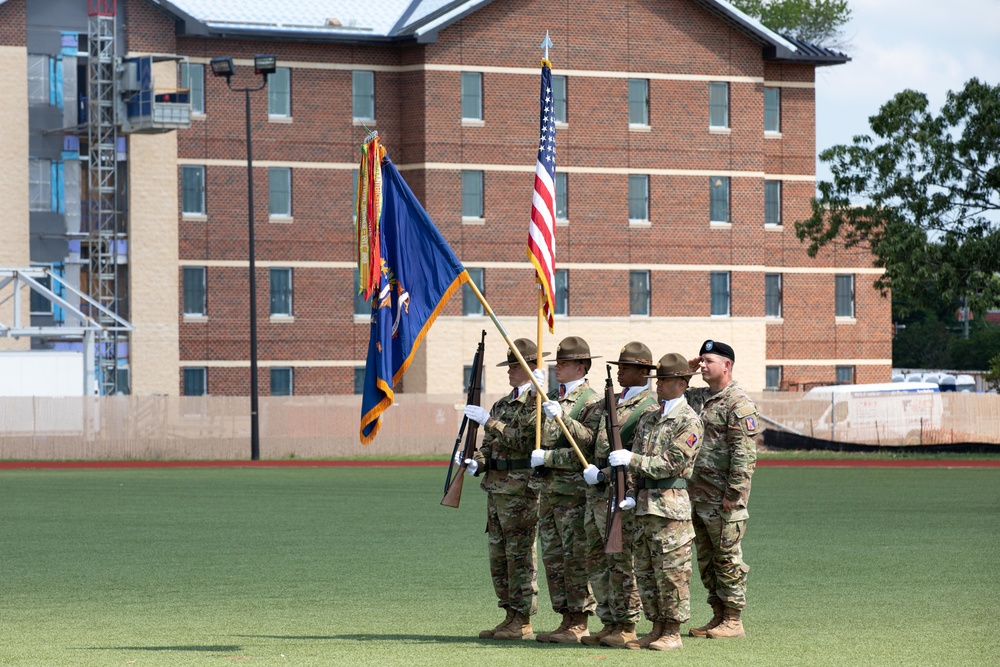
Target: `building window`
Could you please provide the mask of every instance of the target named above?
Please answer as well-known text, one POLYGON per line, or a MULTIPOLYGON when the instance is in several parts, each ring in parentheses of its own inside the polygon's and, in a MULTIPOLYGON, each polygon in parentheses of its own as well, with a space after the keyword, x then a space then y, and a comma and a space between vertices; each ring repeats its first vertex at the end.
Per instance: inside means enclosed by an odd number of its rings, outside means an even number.
POLYGON ((483 218, 484 212, 484 180, 482 171, 476 171, 462 170, 461 175, 462 211, 462 217, 475 218, 483 218))
MULTIPOLYGON (((473 365, 463 365, 463 388, 467 390, 470 386, 472 375, 473 365)), ((481 389, 485 384, 485 366, 484 366, 482 375, 481 380, 481 389)))
POLYGON ((710 222, 730 222, 730 181, 729 177, 713 176, 710 179, 710 222))
POLYGON ((462 119, 469 120, 483 120, 482 89, 482 74, 477 72, 463 72, 461 75, 461 107, 462 119))
POLYGON ((268 116, 291 117, 290 99, 291 101, 290 82, 290 69, 278 67, 273 74, 268 75, 267 83, 268 95, 268 116))
POLYGON ((715 128, 729 128, 729 84, 724 82, 709 82, 710 127, 715 128))
POLYGON ((630 125, 648 126, 649 122, 649 111, 648 80, 642 79, 628 79, 628 121, 630 125))
POLYGON ((630 271, 630 315, 644 315, 648 316, 650 313, 650 275, 649 271, 630 271))
POLYGON ((836 366, 836 384, 853 384, 855 376, 855 366, 836 366))
POLYGON ((835 315, 838 317, 854 318, 855 312, 854 275, 835 275, 835 306, 836 310, 835 315))
POLYGON ((568 179, 566 173, 557 172, 555 176, 555 218, 558 220, 568 220, 568 198, 567 189, 568 179))
POLYGON ((183 368, 183 380, 184 388, 183 395, 188 396, 201 396, 207 394, 207 368, 183 368))
POLYGON ((202 316, 206 314, 206 269, 202 267, 183 267, 183 315, 202 316))
POLYGON ((554 314, 557 315, 568 316, 568 270, 564 269, 556 269, 555 274, 554 314))
POLYGON ((271 396, 293 396, 293 369, 289 367, 274 367, 270 369, 270 392, 271 396))
POLYGON ((269 215, 275 217, 291 217, 292 213, 291 190, 291 169, 283 167, 272 167, 268 169, 269 181, 269 215))
POLYGON ((182 166, 182 214, 202 215, 206 214, 205 195, 205 166, 182 166))
POLYGON ((354 268, 353 273, 353 281, 351 288, 354 293, 354 299, 353 314, 356 316, 371 316, 371 305, 369 301, 365 299, 364 294, 359 292, 358 288, 360 281, 358 268, 354 268))
POLYGON ((630 221, 649 221, 649 179, 648 175, 630 175, 628 183, 628 206, 629 210, 628 215, 630 221))
POLYGON ((765 214, 764 218, 765 225, 777 226, 782 224, 781 215, 781 181, 768 180, 764 182, 765 190, 765 214))
POLYGON ((52 206, 52 161, 45 159, 29 159, 29 211, 52 211, 52 206))
POLYGON ((50 103, 49 71, 50 67, 50 58, 46 55, 29 55, 27 56, 28 76, 28 99, 29 105, 46 105, 50 103))
POLYGON ((354 71, 352 74, 352 94, 353 98, 352 111, 352 115, 354 119, 365 120, 372 120, 375 118, 374 111, 374 72, 370 71, 354 71))
POLYGON ((782 317, 782 274, 765 274, 765 316, 770 317, 782 317))
POLYGON ((765 132, 780 132, 780 88, 772 87, 764 87, 764 128, 765 132))
MULTIPOLYGON (((468 285, 463 283, 462 292, 462 299, 463 315, 472 316, 483 316, 485 311, 482 304, 468 285)), ((485 295, 484 282, 484 268, 467 268, 467 271, 472 281, 480 292, 485 295)))
MULTIPOLYGON (((33 289, 31 289, 29 298, 30 306, 30 314, 51 315, 53 311, 51 300, 33 289)), ((36 278, 37 282, 47 288, 51 289, 51 279, 48 275, 44 277, 36 278)))
POLYGON ((730 316, 730 272, 711 272, 711 316, 730 316))
POLYGON ((771 390, 779 390, 781 385, 782 367, 780 366, 767 366, 766 369, 765 388, 771 390))
POLYGON ((552 75, 552 96, 553 114, 555 122, 564 123, 568 122, 567 119, 567 77, 563 75, 552 75))
POLYGON ((183 63, 183 61, 180 65, 180 89, 189 89, 189 97, 191 105, 191 112, 194 114, 205 114, 204 79, 204 64, 183 63))
POLYGON ((362 395, 364 392, 366 377, 366 367, 354 367, 354 389, 353 393, 357 395, 362 395))
POLYGON ((270 316, 292 316, 292 269, 288 268, 270 268, 270 316))
POLYGON ((352 217, 356 222, 357 216, 359 190, 358 192, 359 180, 359 170, 355 169, 351 171, 351 175, 352 199, 353 205, 351 212, 352 217))

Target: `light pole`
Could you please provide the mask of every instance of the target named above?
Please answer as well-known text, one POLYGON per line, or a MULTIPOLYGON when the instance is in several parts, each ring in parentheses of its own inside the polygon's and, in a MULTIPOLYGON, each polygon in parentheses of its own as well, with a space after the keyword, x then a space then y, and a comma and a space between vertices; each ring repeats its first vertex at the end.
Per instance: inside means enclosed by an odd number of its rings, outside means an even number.
POLYGON ((257 317, 256 298, 254 216, 254 201, 250 104, 250 93, 265 88, 267 84, 267 75, 276 72, 276 57, 272 55, 256 55, 254 59, 255 74, 262 75, 262 83, 254 87, 234 87, 230 81, 235 71, 232 57, 220 57, 211 59, 211 68, 214 75, 224 77, 230 90, 244 93, 245 97, 246 145, 247 157, 249 265, 250 349, 251 435, 251 460, 260 460, 259 437, 257 340, 256 321, 257 317))

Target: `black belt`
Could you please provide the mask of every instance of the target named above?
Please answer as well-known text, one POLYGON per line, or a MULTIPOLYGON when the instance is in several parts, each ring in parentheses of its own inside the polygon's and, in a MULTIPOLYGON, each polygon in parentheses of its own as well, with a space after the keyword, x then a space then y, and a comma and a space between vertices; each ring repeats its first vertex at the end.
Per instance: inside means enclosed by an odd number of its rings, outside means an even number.
POLYGON ((487 461, 487 469, 499 471, 525 469, 530 468, 530 459, 526 458, 521 459, 513 459, 507 460, 491 459, 487 461))
POLYGON ((648 489, 687 489, 687 480, 683 478, 677 478, 673 477, 669 478, 655 479, 642 476, 637 480, 637 490, 648 489))

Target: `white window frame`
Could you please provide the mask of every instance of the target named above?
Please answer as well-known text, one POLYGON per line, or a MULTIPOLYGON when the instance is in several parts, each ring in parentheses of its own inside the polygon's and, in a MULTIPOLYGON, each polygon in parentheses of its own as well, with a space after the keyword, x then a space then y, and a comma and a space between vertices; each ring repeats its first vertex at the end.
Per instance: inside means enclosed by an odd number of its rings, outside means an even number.
POLYGON ((835 316, 839 319, 854 319, 856 315, 856 300, 855 277, 853 274, 835 274, 835 316), (849 306, 849 313, 842 312, 841 303, 849 306), (849 290, 849 294, 843 294, 845 288, 849 290))
POLYGON ((182 309, 184 317, 203 317, 207 315, 207 274, 206 267, 188 267, 182 267, 182 309), (200 304, 195 308, 189 310, 188 293, 195 295, 195 290, 193 286, 189 291, 189 276, 193 277, 200 274, 200 281, 197 286, 197 293, 200 294, 200 304))
POLYGON ((628 219, 630 223, 645 223, 650 221, 650 178, 648 174, 630 174, 628 178, 628 219), (633 204, 643 209, 642 211, 633 211, 633 204), (634 217, 632 213, 641 213, 642 217, 634 217))
MULTIPOLYGON (((473 317, 480 317, 485 315, 484 307, 467 284, 463 283, 462 288, 462 311, 464 316, 473 317)), ((480 292, 485 295, 485 272, 483 267, 465 267, 469 274, 470 278, 480 292)))
POLYGON ((461 101, 460 108, 462 121, 484 121, 483 106, 483 77, 481 72, 461 72, 461 101))
POLYGON ((777 87, 764 87, 764 131, 768 134, 780 134, 781 130, 781 88, 777 87), (773 108, 769 101, 769 96, 775 96, 773 108), (769 127, 769 116, 773 116, 773 127, 769 127))
POLYGON ((711 176, 709 184, 710 188, 710 204, 709 219, 710 223, 731 223, 731 179, 727 176, 711 176), (717 205, 720 201, 715 194, 719 192, 723 192, 723 198, 720 204, 725 210, 723 216, 718 216, 717 205))
POLYGON ((480 221, 484 219, 484 179, 484 172, 480 170, 461 170, 461 190, 462 220, 480 221))
POLYGON ((274 73, 268 75, 267 89, 268 93, 268 118, 291 118, 292 114, 291 103, 291 68, 278 67, 274 73))
POLYGON ((630 127, 644 128, 649 127, 650 114, 649 99, 649 79, 628 79, 628 123, 630 127), (642 98, 640 101, 638 97, 642 98))
POLYGON ((651 313, 651 280, 650 271, 646 270, 634 270, 629 272, 629 285, 630 289, 629 300, 629 312, 630 316, 649 316, 651 313), (644 303, 637 303, 641 298, 644 303))
POLYGON ((710 317, 731 317, 731 272, 710 272, 710 317), (725 277, 725 292, 716 292, 716 277, 725 277), (716 298, 724 299, 725 311, 716 308, 716 298))
POLYGON ((192 115, 205 115, 204 79, 205 75, 204 64, 199 63, 181 62, 179 69, 179 87, 183 89, 188 89, 192 115))
POLYGON ((729 82, 709 82, 709 128, 717 130, 727 130, 731 128, 730 113, 730 107, 729 86, 729 82), (720 97, 724 97, 724 104, 719 99, 720 97))
POLYGON ((268 195, 269 217, 274 218, 292 219, 292 169, 287 167, 268 167, 268 195), (280 199, 283 194, 286 198, 285 206, 280 206, 280 199))
POLYGON ((778 227, 782 226, 781 208, 782 208, 782 182, 778 180, 764 180, 765 197, 764 216, 765 226, 772 227, 778 227))
POLYGON ((203 367, 182 367, 183 383, 183 396, 203 396, 208 394, 207 379, 207 368, 203 367), (188 393, 188 382, 187 380, 189 372, 201 374, 201 383, 203 391, 199 394, 192 394, 188 393))
POLYGON ((182 215, 197 216, 206 216, 206 169, 204 165, 183 165, 181 168, 181 201, 182 215), (199 191, 195 193, 187 188, 187 174, 200 174, 200 186, 199 191), (197 194, 201 200, 198 203, 197 210, 187 210, 187 205, 191 202, 184 196, 188 192, 192 192, 192 195, 197 194))
POLYGON ((269 375, 270 391, 270 396, 294 396, 294 372, 292 367, 271 367, 269 375), (274 381, 276 373, 287 373, 288 393, 286 394, 274 394, 274 381))
POLYGON ((293 308, 294 280, 293 272, 292 268, 284 267, 273 267, 269 269, 269 291, 270 295, 269 304, 269 313, 272 318, 288 318, 292 317, 294 312, 293 308), (279 272, 283 272, 287 274, 288 278, 287 301, 287 307, 283 310, 275 310, 283 304, 275 303, 274 284, 274 278, 279 272))
POLYGON ((352 118, 356 120, 373 121, 375 117, 375 71, 355 70, 352 74, 352 118))
POLYGON ((770 273, 765 275, 765 317, 772 318, 782 318, 783 298, 783 277, 781 273, 770 273), (776 279, 777 285, 777 293, 775 296, 777 304, 776 312, 769 312, 770 308, 770 295, 771 297, 770 283, 774 281, 771 279, 776 279))

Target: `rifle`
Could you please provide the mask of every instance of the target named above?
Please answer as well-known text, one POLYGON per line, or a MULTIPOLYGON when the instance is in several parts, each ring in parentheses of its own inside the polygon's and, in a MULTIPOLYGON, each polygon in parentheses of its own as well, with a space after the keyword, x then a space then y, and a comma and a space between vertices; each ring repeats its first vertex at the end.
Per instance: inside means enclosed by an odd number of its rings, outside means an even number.
MULTIPOLYGON (((459 507, 465 472, 467 467, 465 460, 471 458, 476 448, 479 426, 478 422, 473 421, 464 416, 462 421, 449 464, 448 474, 445 481, 444 496, 440 505, 455 508, 459 507), (464 446, 462 456, 462 461, 453 478, 452 473, 455 455, 458 451, 463 439, 464 432, 464 446)), ((484 349, 486 332, 484 329, 474 359, 467 394, 467 404, 480 405, 483 386, 484 349)))
MULTIPOLYGON (((622 552, 622 519, 620 505, 625 496, 625 475, 623 466, 614 466, 614 472, 608 486, 608 501, 605 535, 604 551, 609 554, 622 552)), ((607 377, 605 391, 605 423, 609 444, 612 451, 622 450, 620 427, 617 415, 617 402, 611 375, 611 365, 607 365, 607 377)))

